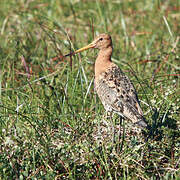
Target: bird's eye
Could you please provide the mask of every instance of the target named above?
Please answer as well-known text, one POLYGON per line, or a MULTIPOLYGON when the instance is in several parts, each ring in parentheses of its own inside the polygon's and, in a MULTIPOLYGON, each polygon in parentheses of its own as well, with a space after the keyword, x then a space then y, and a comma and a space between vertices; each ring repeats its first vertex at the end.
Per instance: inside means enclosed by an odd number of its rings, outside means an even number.
POLYGON ((104 39, 102 38, 98 39, 101 41, 104 39))

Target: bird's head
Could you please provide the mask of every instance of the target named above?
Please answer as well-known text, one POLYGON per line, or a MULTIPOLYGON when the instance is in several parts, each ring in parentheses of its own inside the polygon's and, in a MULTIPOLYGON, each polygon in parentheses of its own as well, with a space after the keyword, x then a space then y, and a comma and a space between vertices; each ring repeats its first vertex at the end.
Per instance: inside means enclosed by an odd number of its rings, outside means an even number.
POLYGON ((66 56, 73 55, 86 50, 92 48, 96 48, 100 50, 102 50, 108 48, 110 46, 112 46, 112 42, 111 37, 110 35, 103 33, 105 34, 101 34, 96 37, 93 41, 94 42, 92 42, 88 45, 82 48, 81 48, 70 54, 64 55, 66 56))

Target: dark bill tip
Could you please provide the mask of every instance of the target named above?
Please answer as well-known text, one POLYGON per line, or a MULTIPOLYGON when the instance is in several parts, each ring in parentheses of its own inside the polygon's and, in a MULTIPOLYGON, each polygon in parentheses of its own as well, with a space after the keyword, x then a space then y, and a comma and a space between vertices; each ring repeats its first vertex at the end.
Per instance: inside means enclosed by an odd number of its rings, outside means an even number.
POLYGON ((74 55, 73 51, 72 53, 70 53, 63 56, 66 57, 74 55))

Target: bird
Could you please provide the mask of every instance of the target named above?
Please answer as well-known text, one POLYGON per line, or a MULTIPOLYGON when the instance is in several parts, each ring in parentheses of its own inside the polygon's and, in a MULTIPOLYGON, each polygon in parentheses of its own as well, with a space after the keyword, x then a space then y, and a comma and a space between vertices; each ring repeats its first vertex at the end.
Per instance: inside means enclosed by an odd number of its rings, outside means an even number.
POLYGON ((112 62, 111 58, 113 50, 112 40, 110 34, 104 33, 99 35, 88 45, 75 51, 65 55, 65 57, 74 55, 81 52, 91 48, 99 49, 99 52, 95 62, 95 69, 94 67, 95 74, 94 83, 95 89, 106 111, 112 113, 116 113, 123 118, 127 118, 140 128, 146 128, 147 126, 146 120, 144 117, 137 94, 136 90, 133 84, 130 80, 127 75, 125 75, 118 65, 112 62))

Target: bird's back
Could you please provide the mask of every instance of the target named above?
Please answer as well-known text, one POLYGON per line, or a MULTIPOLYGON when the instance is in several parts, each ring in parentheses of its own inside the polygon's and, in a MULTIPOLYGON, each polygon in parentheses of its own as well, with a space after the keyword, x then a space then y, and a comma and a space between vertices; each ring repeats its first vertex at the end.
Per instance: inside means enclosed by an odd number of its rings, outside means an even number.
POLYGON ((131 120, 134 124, 140 122, 140 124, 139 125, 144 127, 147 125, 144 121, 143 113, 140 106, 135 88, 129 79, 121 70, 116 64, 112 63, 111 63, 109 67, 107 68, 105 72, 101 73, 98 77, 95 77, 95 88, 99 97, 103 104, 106 111, 111 111, 116 113, 131 120))

